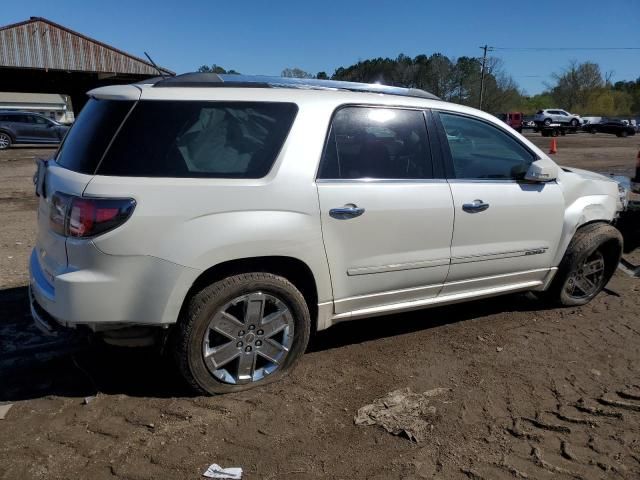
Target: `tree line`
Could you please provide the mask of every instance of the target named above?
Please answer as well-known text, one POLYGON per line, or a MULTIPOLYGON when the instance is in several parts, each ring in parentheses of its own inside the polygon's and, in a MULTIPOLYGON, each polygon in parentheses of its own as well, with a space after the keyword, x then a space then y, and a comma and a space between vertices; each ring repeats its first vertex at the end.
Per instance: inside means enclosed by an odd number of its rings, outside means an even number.
MULTIPOLYGON (((611 82, 611 74, 603 74, 598 64, 590 62, 579 63, 572 60, 563 71, 554 73, 544 92, 532 96, 526 95, 511 76, 506 73, 500 58, 489 57, 485 65, 485 73, 482 109, 492 113, 520 111, 530 115, 543 108, 562 108, 581 115, 614 116, 632 116, 640 114, 640 77, 633 81, 611 82)), ((475 107, 479 107, 482 66, 481 59, 465 56, 454 59, 439 53, 428 55, 419 55, 412 57, 401 54, 395 58, 377 58, 362 60, 350 66, 337 68, 332 75, 322 72, 312 74, 299 68, 286 68, 280 74, 284 77, 329 79, 382 84, 426 90, 447 101, 475 107)), ((227 70, 215 64, 211 66, 203 65, 198 71, 220 73, 239 73, 234 70, 227 70)))

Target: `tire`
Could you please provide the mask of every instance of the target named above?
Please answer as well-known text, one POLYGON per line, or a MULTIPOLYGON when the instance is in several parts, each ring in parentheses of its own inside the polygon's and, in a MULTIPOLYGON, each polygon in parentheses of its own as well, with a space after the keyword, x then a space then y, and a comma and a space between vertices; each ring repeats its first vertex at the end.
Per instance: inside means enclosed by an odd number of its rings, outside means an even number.
POLYGON ((1 131, 0 132, 0 150, 4 150, 10 148, 13 142, 12 138, 11 137, 8 133, 1 131))
POLYGON ((549 118, 545 118, 543 122, 544 126, 549 126, 552 122, 553 121, 549 118))
POLYGON ((628 136, 628 132, 625 130, 624 130, 620 133, 620 137, 625 138, 628 136))
POLYGON ((592 134, 596 134, 597 133, 597 129, 593 128, 588 131, 592 134))
POLYGON ((573 119, 570 121, 570 125, 573 127, 577 127, 579 123, 577 119, 573 119))
POLYGON ((576 233, 570 243, 551 284, 544 296, 551 302, 564 306, 577 306, 586 304, 598 295, 609 281, 616 269, 621 257, 623 240, 620 232, 611 225, 604 223, 594 223, 581 228, 576 233), (586 274, 587 267, 594 272, 586 274))
POLYGON ((196 391, 203 394, 221 394, 235 392, 270 383, 287 375, 305 351, 309 340, 311 323, 309 309, 303 296, 293 284, 283 277, 261 272, 231 276, 210 285, 193 296, 184 310, 174 333, 173 351, 179 370, 189 385, 196 391), (259 312, 251 316, 249 304, 258 306, 259 312), (262 321, 270 315, 273 319, 271 323, 262 321))

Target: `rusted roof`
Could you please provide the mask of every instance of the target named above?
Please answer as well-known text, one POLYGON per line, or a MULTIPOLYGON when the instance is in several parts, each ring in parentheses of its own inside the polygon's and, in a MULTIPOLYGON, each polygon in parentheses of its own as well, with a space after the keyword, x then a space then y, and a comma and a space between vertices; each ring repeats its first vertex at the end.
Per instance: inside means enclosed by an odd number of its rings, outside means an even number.
MULTIPOLYGON (((159 73, 151 63, 41 17, 31 17, 31 20, 0 27, 0 67, 29 68, 51 70, 76 71, 104 73, 148 75, 153 77, 159 73)), ((172 71, 162 68, 165 73, 173 75, 172 71)))

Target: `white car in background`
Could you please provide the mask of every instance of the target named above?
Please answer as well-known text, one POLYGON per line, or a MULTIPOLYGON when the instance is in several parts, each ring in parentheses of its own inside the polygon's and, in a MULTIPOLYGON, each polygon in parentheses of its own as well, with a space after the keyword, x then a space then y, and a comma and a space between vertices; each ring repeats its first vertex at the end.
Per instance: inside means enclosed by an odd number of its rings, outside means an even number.
POLYGON ((90 329, 112 343, 142 344, 151 338, 170 348, 185 379, 200 393, 228 393, 267 383, 285 375, 304 353, 311 334, 341 322, 524 291, 535 291, 561 306, 585 305, 603 289, 621 258, 622 237, 613 224, 621 207, 617 183, 593 172, 558 167, 544 152, 491 114, 441 100, 421 90, 342 82, 208 74, 186 74, 149 83, 96 89, 53 160, 41 162, 35 180, 39 197, 37 242, 30 259, 30 296, 33 319, 45 332, 64 327, 90 329))
POLYGON ((534 117, 534 121, 537 126, 548 126, 557 123, 563 125, 568 125, 572 127, 577 127, 582 123, 579 115, 572 114, 564 110, 558 109, 544 109, 537 112, 534 117))

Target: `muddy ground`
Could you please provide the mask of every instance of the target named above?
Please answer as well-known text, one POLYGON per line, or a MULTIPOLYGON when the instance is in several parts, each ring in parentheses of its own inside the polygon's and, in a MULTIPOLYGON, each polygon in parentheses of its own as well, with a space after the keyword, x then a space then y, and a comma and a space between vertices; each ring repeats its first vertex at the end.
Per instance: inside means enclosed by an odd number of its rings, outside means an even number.
MULTIPOLYGON (((35 237, 35 202, 32 192, 33 157, 50 155, 51 149, 15 148, 0 155, 0 403, 14 403, 5 420, 0 420, 0 479, 122 478, 127 479, 197 479, 210 463, 244 467, 246 479, 412 479, 435 478, 505 479, 509 478, 554 479, 640 478, 640 280, 618 271, 605 292, 585 308, 550 309, 526 295, 515 295, 479 302, 339 325, 318 335, 299 366, 285 381, 257 390, 219 397, 194 397, 183 385, 169 361, 153 350, 115 349, 78 337, 41 337, 30 324, 26 300, 27 258, 35 237), (407 387, 418 393, 439 387, 452 389, 431 399, 430 433, 420 444, 392 435, 377 427, 353 425, 356 410, 393 390, 407 387)), ((606 172, 631 173, 639 147, 640 139, 583 134, 559 138, 558 163, 606 172)), ((532 136, 533 141, 547 149, 550 139, 532 136)), ((625 257, 633 265, 640 263, 637 251, 625 257)))

